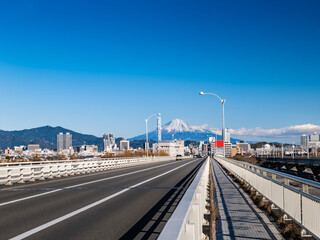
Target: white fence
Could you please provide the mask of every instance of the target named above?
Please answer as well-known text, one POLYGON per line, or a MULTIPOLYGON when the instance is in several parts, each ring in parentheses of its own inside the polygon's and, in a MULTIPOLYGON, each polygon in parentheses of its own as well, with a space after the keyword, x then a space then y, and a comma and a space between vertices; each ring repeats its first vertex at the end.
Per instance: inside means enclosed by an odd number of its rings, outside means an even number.
POLYGON ((205 223, 204 214, 208 211, 205 209, 207 192, 207 187, 209 180, 209 156, 206 161, 202 166, 198 172, 198 173, 181 200, 159 236, 158 240, 176 240, 203 239, 206 237, 202 232, 202 225, 205 223))
MULTIPOLYGON (((320 198, 309 194, 308 193, 295 188, 290 185, 288 180, 283 183, 271 177, 267 177, 267 173, 275 174, 275 171, 259 167, 233 160, 220 157, 214 157, 217 161, 236 176, 246 182, 258 192, 269 200, 291 218, 309 233, 319 240, 320 236, 320 198)), ((305 180, 292 176, 291 179, 303 186, 303 189, 308 189, 308 187, 319 188, 320 191, 320 184, 309 180, 305 180)), ((283 178, 288 179, 288 175, 279 172, 276 174, 283 178)))
POLYGON ((32 181, 49 179, 67 176, 77 175, 96 172, 109 170, 110 169, 114 169, 154 162, 170 160, 174 160, 176 157, 151 157, 149 158, 137 158, 105 159, 101 159, 93 160, 95 159, 85 160, 72 160, 54 161, 32 162, 6 163, 0 164, 0 185, 7 184, 5 185, 10 185, 14 183, 23 183, 27 181, 32 181))

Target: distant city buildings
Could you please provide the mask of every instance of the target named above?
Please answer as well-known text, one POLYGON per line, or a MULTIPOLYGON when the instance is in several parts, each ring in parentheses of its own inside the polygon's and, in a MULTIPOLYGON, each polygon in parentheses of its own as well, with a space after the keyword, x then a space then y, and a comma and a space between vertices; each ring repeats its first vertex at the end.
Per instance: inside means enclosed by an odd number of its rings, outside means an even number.
POLYGON ((317 156, 318 154, 318 149, 320 149, 320 137, 319 133, 315 132, 314 133, 308 136, 305 134, 304 133, 301 137, 301 143, 300 145, 301 149, 302 149, 307 152, 308 156, 309 156, 310 151, 314 156, 317 156))
POLYGON ((72 135, 68 132, 65 134, 62 133, 62 132, 57 135, 57 149, 58 151, 63 150, 70 149, 68 148, 72 147, 72 135))
POLYGON ((113 135, 114 134, 104 134, 103 137, 104 151, 106 152, 110 152, 114 151, 117 147, 116 142, 115 144, 115 139, 113 135))
POLYGON ((311 135, 309 135, 309 138, 308 147, 306 148, 309 155, 310 151, 313 156, 318 156, 320 147, 320 137, 319 133, 315 132, 311 135))
POLYGON ((256 155, 259 156, 271 156, 272 150, 271 146, 270 144, 266 144, 264 145, 260 148, 256 148, 256 155))
POLYGON ((28 147, 28 151, 34 152, 40 149, 40 145, 38 144, 29 144, 28 147))
POLYGON ((123 151, 131 149, 130 148, 130 142, 127 140, 124 139, 120 141, 120 151, 123 151))

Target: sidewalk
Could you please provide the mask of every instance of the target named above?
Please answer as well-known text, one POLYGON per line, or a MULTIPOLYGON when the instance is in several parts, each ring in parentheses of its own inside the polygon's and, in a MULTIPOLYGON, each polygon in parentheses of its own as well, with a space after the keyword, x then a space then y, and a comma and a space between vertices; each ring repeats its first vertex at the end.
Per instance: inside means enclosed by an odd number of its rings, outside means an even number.
POLYGON ((258 240, 269 239, 283 239, 274 224, 270 222, 266 215, 258 208, 256 206, 245 192, 228 177, 217 162, 213 160, 212 163, 216 193, 218 215, 218 219, 216 223, 216 239, 254 239, 258 240))

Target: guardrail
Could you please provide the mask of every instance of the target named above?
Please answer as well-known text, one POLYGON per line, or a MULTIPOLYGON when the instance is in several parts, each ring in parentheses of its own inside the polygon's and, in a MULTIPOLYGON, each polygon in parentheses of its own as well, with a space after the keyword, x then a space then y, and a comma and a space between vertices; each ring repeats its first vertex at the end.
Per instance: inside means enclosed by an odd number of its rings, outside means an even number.
POLYGON ((320 166, 320 158, 318 157, 309 157, 311 158, 303 157, 297 157, 293 158, 287 157, 281 158, 283 157, 257 157, 257 159, 265 160, 265 161, 273 163, 280 163, 291 164, 304 165, 308 167, 319 166, 320 166))
POLYGON ((23 183, 27 181, 32 181, 50 179, 66 176, 78 175, 83 174, 102 171, 136 165, 145 164, 151 162, 163 161, 168 160, 174 160, 176 157, 157 157, 147 158, 142 158, 103 159, 93 160, 94 159, 84 161, 74 160, 33 162, 28 162, 14 163, 12 166, 11 163, 5 164, 4 166, 0 166, 0 185, 6 184, 7 185, 11 185, 14 183, 23 183))
POLYGON ((199 170, 196 176, 176 208, 159 236, 158 240, 175 240, 179 239, 183 240, 188 239, 203 239, 206 237, 202 232, 202 226, 205 222, 203 214, 207 212, 205 207, 206 205, 207 187, 209 180, 209 164, 210 158, 208 157, 205 162, 199 170))
POLYGON ((244 181, 278 208, 310 234, 317 239, 320 239, 320 198, 313 194, 320 194, 320 183, 304 179, 272 170, 260 167, 247 163, 224 158, 216 156, 215 159, 223 166, 231 172, 238 178, 244 181))
MULTIPOLYGON (((14 166, 31 165, 48 164, 61 163, 80 162, 92 161, 111 160, 124 160, 136 158, 137 159, 147 158, 145 157, 124 157, 114 158, 110 158, 92 157, 94 158, 76 159, 64 159, 44 161, 33 161, 13 162, 4 162, 0 163, 0 167, 7 166, 14 166)), ((173 157, 168 156, 160 157, 156 157, 152 156, 147 159, 164 158, 175 158, 173 157)), ((184 158, 188 158, 186 157, 181 157, 184 158)))

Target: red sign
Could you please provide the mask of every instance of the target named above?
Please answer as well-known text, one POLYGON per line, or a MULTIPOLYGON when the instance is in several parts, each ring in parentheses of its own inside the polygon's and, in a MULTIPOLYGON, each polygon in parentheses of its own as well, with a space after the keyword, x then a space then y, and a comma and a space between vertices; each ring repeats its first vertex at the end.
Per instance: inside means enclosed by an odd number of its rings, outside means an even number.
POLYGON ((215 143, 215 147, 224 147, 224 141, 222 140, 216 140, 215 143))

